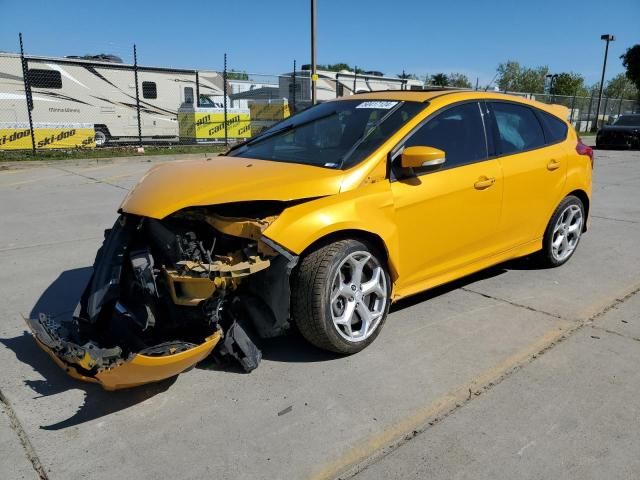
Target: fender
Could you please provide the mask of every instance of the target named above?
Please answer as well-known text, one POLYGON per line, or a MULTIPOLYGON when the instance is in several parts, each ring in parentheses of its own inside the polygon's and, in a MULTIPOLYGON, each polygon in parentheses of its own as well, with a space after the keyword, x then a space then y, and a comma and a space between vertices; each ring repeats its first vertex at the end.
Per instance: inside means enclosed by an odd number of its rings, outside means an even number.
POLYGON ((387 251, 390 271, 393 278, 397 278, 400 252, 397 227, 394 220, 394 207, 392 194, 387 179, 377 182, 363 185, 356 189, 304 203, 287 209, 263 232, 265 236, 298 255, 300 254, 315 242, 329 235, 348 230, 358 230, 378 236, 382 241, 387 251))

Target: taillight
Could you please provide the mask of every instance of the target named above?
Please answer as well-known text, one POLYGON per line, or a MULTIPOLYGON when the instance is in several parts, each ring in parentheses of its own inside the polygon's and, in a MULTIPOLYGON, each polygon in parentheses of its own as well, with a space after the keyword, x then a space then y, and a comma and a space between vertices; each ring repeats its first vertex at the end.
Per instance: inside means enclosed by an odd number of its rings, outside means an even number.
POLYGON ((591 163, 592 169, 594 165, 593 150, 592 148, 584 144, 580 138, 578 138, 578 142, 576 146, 576 152, 580 155, 587 155, 589 158, 591 163))

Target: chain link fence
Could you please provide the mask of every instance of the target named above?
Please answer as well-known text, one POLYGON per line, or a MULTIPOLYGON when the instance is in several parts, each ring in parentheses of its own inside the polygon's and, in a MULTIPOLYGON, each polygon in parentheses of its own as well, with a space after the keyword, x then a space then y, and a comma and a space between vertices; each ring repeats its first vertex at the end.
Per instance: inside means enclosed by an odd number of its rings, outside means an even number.
POLYGON ((540 94, 514 93, 530 99, 549 104, 557 104, 567 107, 569 111, 568 120, 572 123, 575 129, 580 133, 588 133, 593 131, 604 124, 611 123, 621 115, 625 114, 640 113, 640 105, 638 101, 621 98, 601 97, 600 104, 599 114, 597 114, 598 108, 598 95, 595 93, 590 96, 585 97, 581 96, 568 96, 548 94, 540 94), (596 123, 596 114, 598 117, 596 123))
MULTIPOLYGON (((290 71, 279 74, 252 73, 230 69, 225 54, 222 69, 188 69, 148 66, 139 60, 136 45, 120 48, 117 55, 52 58, 24 54, 21 35, 18 53, 0 53, 0 150, 30 150, 35 152, 53 149, 79 150, 120 146, 228 144, 245 140, 312 104, 312 79, 308 66, 298 67, 294 60, 290 71)), ((321 102, 358 93, 383 90, 420 90, 425 86, 418 80, 383 76, 380 72, 339 72, 319 71, 316 82, 317 100, 321 102)), ((591 131, 596 125, 597 96, 575 97, 518 93, 523 96, 547 103, 562 104, 570 110, 569 119, 579 132, 591 131)), ((598 125, 624 114, 640 111, 637 102, 622 99, 602 98, 598 125)))

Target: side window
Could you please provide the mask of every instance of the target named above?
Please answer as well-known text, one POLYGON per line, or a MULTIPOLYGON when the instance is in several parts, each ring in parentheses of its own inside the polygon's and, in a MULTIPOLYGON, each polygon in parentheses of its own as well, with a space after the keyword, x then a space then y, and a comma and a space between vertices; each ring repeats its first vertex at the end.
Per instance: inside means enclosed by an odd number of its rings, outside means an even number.
POLYGON ((61 89, 62 87, 61 73, 55 70, 35 69, 28 69, 28 79, 31 87, 38 88, 61 89))
POLYGON ((541 118, 545 128, 546 143, 549 144, 557 143, 566 139, 568 128, 564 122, 548 113, 538 110, 539 116, 541 118))
POLYGON ((142 84, 142 88, 143 98, 148 99, 156 99, 157 97, 157 89, 156 84, 155 82, 143 81, 142 84))
POLYGON ((193 105, 194 101, 194 91, 192 87, 184 87, 184 103, 189 105, 193 105))
POLYGON ((429 120, 405 142, 405 147, 414 146, 429 146, 443 150, 446 155, 446 167, 449 168, 479 161, 488 157, 484 127, 477 102, 463 104, 449 108, 429 120))
POLYGON ((498 133, 498 142, 497 149, 500 154, 510 154, 545 146, 545 141, 543 130, 533 110, 525 106, 510 103, 500 102, 492 102, 491 105, 497 125, 498 133))

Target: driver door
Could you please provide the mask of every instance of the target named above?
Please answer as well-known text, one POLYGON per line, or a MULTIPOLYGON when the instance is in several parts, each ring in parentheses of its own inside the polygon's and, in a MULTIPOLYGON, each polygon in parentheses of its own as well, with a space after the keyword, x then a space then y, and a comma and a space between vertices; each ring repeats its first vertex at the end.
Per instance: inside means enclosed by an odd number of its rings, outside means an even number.
POLYGON ((400 245, 400 256, 398 289, 410 293, 423 289, 420 284, 448 282, 454 272, 479 260, 497 253, 495 237, 498 230, 502 205, 503 178, 499 161, 488 158, 489 147, 484 125, 485 107, 476 101, 450 106, 432 116, 408 137, 403 146, 430 146, 445 151, 446 161, 438 170, 405 172, 398 168, 402 154, 395 156, 393 169, 399 176, 391 181, 400 245))

